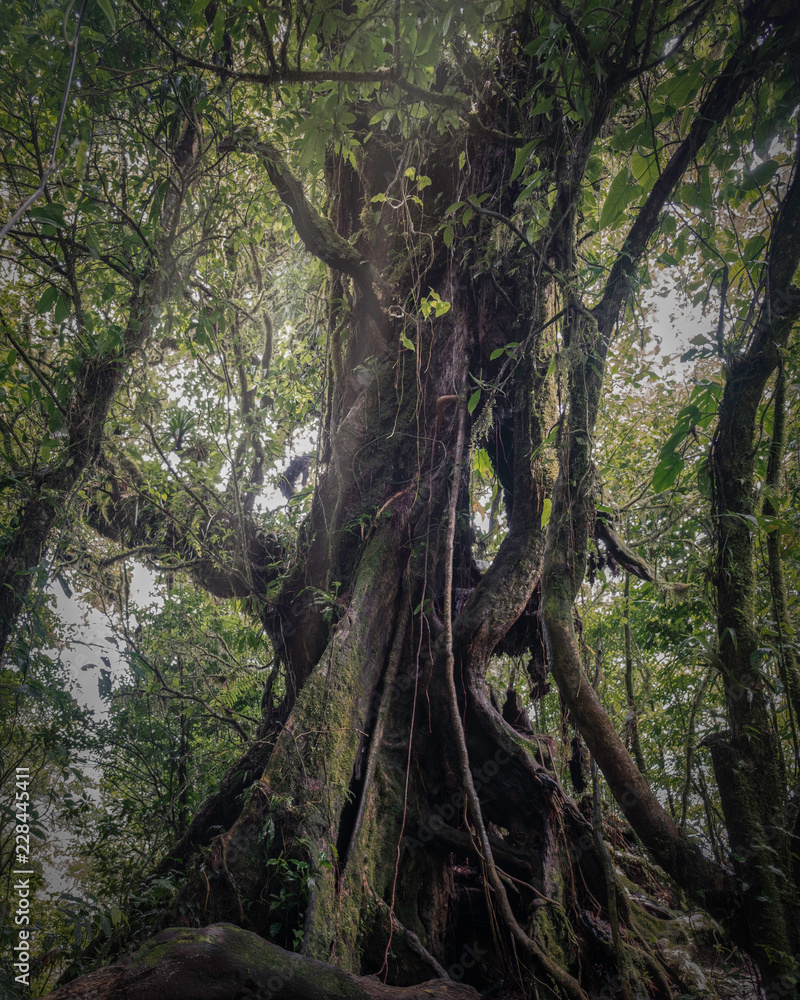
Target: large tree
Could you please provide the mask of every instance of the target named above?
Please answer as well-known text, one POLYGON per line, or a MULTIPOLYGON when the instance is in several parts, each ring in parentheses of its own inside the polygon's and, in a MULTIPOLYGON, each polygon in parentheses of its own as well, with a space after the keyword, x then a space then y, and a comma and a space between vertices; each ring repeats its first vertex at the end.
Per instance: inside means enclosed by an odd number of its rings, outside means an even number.
MULTIPOLYGON (((647 945, 646 917, 619 891, 596 824, 575 805, 511 699, 502 712, 486 682, 494 657, 526 653, 535 688, 550 670, 564 707, 639 841, 690 898, 719 918, 755 960, 774 997, 792 993, 799 949, 797 826, 781 765, 768 672, 759 668, 753 528, 764 414, 799 312, 800 184, 794 156, 800 16, 794 5, 642 2, 586 3, 289 3, 119 4, 111 36, 99 10, 81 42, 80 95, 67 121, 83 158, 46 189, 47 201, 13 229, 7 257, 16 269, 3 314, 7 374, 37 405, 11 405, 2 426, 11 483, 1 611, 6 646, 19 657, 19 619, 35 613, 33 581, 43 559, 82 550, 82 526, 244 607, 262 622, 282 674, 258 735, 162 863, 184 875, 162 926, 231 923, 269 938, 275 875, 301 861, 318 867, 292 910, 301 952, 358 975, 382 971, 399 987, 442 975, 472 947, 479 987, 514 973, 527 988, 574 999, 602 989, 669 994, 668 975, 647 945), (656 264, 682 266, 719 308, 718 336, 707 352, 721 360, 724 391, 693 398, 660 453, 652 489, 666 492, 682 471, 687 441, 718 414, 702 479, 713 526, 716 660, 727 701, 727 729, 708 736, 733 865, 712 861, 663 806, 597 696, 575 606, 596 547, 640 578, 653 573, 611 522, 594 454, 609 365, 656 264), (292 537, 284 520, 257 513, 263 478, 301 427, 319 431, 306 514, 292 537), (482 448, 498 485, 489 558, 477 558, 472 451, 482 448)), ((58 95, 29 98, 49 14, 31 3, 8 28, 4 131, 24 140, 13 162, 5 156, 6 189, 20 198, 37 185, 58 95)), ((162 937, 143 962, 158 969, 222 944, 235 975, 251 960, 293 995, 319 995, 310 971, 301 989, 230 928, 162 937)), ((136 993, 135 964, 65 986, 70 996, 136 993)), ((770 562, 777 617, 789 628, 778 549, 770 562)), ((797 713, 797 662, 783 654, 781 672, 797 713)), ((772 439, 770 495, 776 495, 783 431, 772 439)), ((309 463, 299 458, 280 484, 291 494, 309 463)))

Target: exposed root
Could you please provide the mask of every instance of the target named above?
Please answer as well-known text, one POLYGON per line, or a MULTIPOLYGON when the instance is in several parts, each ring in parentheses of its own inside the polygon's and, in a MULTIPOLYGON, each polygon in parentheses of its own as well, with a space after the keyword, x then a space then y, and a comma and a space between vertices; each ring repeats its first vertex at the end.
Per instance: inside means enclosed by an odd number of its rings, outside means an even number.
POLYGON ((227 862, 225 838, 224 834, 219 840, 222 865, 225 874, 232 888, 239 912, 240 923, 244 924, 245 918, 242 900, 238 887, 230 872, 227 862))
POLYGON ((436 974, 439 979, 450 979, 448 973, 432 954, 424 947, 419 938, 414 932, 404 926, 398 919, 387 903, 365 882, 364 890, 380 909, 385 912, 391 924, 391 931, 404 939, 410 949, 428 965, 436 974))

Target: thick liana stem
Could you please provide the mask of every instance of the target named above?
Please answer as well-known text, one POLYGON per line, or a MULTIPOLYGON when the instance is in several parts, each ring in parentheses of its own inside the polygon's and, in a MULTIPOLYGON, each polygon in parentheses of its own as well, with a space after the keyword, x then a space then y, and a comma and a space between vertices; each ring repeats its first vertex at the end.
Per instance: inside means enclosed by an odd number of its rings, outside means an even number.
POLYGON ((791 835, 786 826, 786 791, 766 674, 760 665, 762 640, 757 617, 757 582, 752 524, 756 513, 756 478, 762 405, 767 385, 779 366, 781 354, 800 313, 800 288, 792 282, 800 261, 800 172, 797 161, 784 198, 773 220, 765 284, 767 292, 746 350, 730 359, 710 456, 716 551, 717 625, 720 664, 730 730, 708 738, 736 871, 743 883, 744 913, 750 930, 751 950, 770 989, 783 989, 787 978, 796 981, 800 947, 798 902, 790 874, 793 868, 791 835))
POLYGON ((633 638, 630 623, 631 606, 630 601, 630 573, 626 571, 624 592, 625 608, 624 631, 625 681, 628 709, 628 717, 626 723, 632 751, 638 768, 646 778, 647 772, 639 735, 637 705, 635 695, 633 672, 633 638))
MULTIPOLYGON (((780 672, 789 707, 795 755, 799 760, 797 726, 800 715, 800 674, 795 646, 786 641, 791 632, 783 567, 780 551, 781 529, 779 523, 775 523, 767 528, 767 540, 768 570, 775 623, 778 634, 780 672)), ((780 472, 785 444, 785 401, 786 391, 784 370, 781 365, 778 375, 773 402, 773 432, 770 446, 763 511, 765 517, 778 519, 779 515, 777 496, 780 486, 780 472)))
POLYGON ((446 678, 453 727, 457 745, 460 768, 471 819, 478 836, 484 871, 492 888, 502 917, 516 943, 550 978, 562 994, 570 1000, 588 1000, 587 995, 576 980, 549 958, 519 924, 511 908, 506 891, 495 865, 469 763, 469 757, 459 708, 454 676, 454 664, 452 615, 453 565, 454 545, 463 459, 465 447, 467 407, 465 398, 460 400, 458 412, 458 429, 454 457, 453 477, 449 502, 445 560, 443 641, 446 678))
POLYGON ((575 366, 569 377, 569 408, 561 428, 559 451, 559 473, 554 492, 542 577, 542 617, 552 674, 563 698, 611 790, 632 826, 656 859, 676 880, 717 914, 730 915, 733 886, 730 877, 690 842, 663 808, 622 741, 586 675, 574 627, 574 603, 584 578, 590 518, 594 516, 592 442, 604 367, 604 336, 579 309, 573 316, 572 342, 582 345, 588 360, 575 366))

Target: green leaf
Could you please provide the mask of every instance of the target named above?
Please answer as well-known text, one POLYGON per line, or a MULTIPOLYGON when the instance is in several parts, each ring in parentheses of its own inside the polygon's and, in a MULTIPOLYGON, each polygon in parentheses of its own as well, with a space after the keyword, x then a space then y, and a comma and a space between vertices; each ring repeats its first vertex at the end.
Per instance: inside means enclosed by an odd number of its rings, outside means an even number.
POLYGON ((643 155, 637 151, 634 151, 631 158, 631 169, 636 182, 642 186, 643 191, 649 191, 659 176, 659 172, 657 158, 652 152, 648 155, 643 155))
POLYGON ((540 140, 536 139, 529 142, 517 151, 515 159, 515 163, 510 178, 510 182, 513 182, 522 172, 528 160, 530 153, 540 140))
POLYGON ((473 460, 473 466, 475 471, 478 475, 487 476, 492 475, 492 467, 491 460, 488 453, 485 448, 477 448, 474 453, 473 460))
POLYGON ((108 22, 112 32, 116 32, 116 19, 111 1, 112 0, 98 0, 98 3, 104 14, 108 22))
POLYGON ((216 51, 222 48, 225 26, 225 14, 223 6, 220 4, 215 15, 213 25, 213 45, 216 51))
POLYGON ((744 185, 744 190, 752 190, 756 188, 761 188, 768 184, 778 170, 780 165, 774 160, 768 160, 761 163, 751 170, 748 170, 745 176, 744 185))
POLYGON ((652 483, 654 492, 659 493, 671 487, 675 482, 685 464, 684 460, 675 452, 670 452, 660 461, 655 470, 652 483))
POLYGON ((697 472, 697 484, 699 492, 706 498, 711 498, 712 486, 710 470, 708 461, 704 459, 697 472))
POLYGON ((681 109, 694 97, 702 82, 702 75, 703 63, 698 60, 691 63, 687 70, 667 79, 658 89, 659 96, 663 95, 671 106, 677 109, 681 109))
POLYGON ((691 105, 687 105, 683 112, 679 128, 679 135, 681 139, 685 138, 689 128, 695 116, 695 110, 691 105))
POLYGON ((709 167, 705 166, 700 170, 700 179, 698 195, 701 207, 710 208, 713 204, 713 191, 711 183, 709 167))
POLYGON ((604 203, 599 222, 599 229, 603 229, 619 220, 623 214, 626 207, 638 196, 642 189, 638 184, 631 184, 629 177, 629 171, 626 165, 618 173, 612 182, 604 203))
POLYGON ((481 389, 479 388, 472 393, 467 405, 468 413, 471 414, 473 413, 477 405, 481 395, 481 389))
POLYGON ((412 351, 415 351, 415 345, 405 334, 401 333, 400 339, 404 347, 412 351))
POLYGON ((55 322, 60 323, 66 319, 70 314, 72 307, 72 298, 68 295, 59 295, 55 310, 55 322))
POLYGON ((66 222, 64 217, 65 207, 56 202, 49 204, 40 204, 33 207, 30 211, 30 216, 40 222, 51 223, 59 227, 66 227, 66 222))
POLYGON ((42 314, 47 313, 55 303, 59 296, 58 288, 51 286, 45 290, 38 303, 37 308, 37 313, 42 314))
POLYGON ((766 238, 764 234, 758 234, 749 239, 745 245, 742 257, 745 262, 755 259, 766 244, 766 238))
POLYGON ((503 354, 505 350, 504 348, 497 348, 491 353, 490 357, 490 361, 495 360, 503 354))
POLYGON ((541 518, 541 527, 543 528, 547 526, 550 520, 552 511, 552 502, 550 498, 546 498, 543 503, 543 506, 541 518))
POLYGON ((454 231, 452 225, 447 225, 444 230, 443 235, 443 239, 446 247, 451 247, 453 243, 454 237, 454 231))
POLYGON ((79 179, 82 180, 85 174, 86 165, 88 150, 88 143, 82 140, 79 144, 77 150, 75 167, 76 173, 79 179))

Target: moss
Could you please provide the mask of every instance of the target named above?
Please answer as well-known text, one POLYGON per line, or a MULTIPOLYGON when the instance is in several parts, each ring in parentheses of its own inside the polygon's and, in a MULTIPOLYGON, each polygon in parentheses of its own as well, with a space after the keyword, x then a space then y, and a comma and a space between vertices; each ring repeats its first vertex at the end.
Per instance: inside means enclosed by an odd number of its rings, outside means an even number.
POLYGON ((222 924, 201 929, 185 928, 169 929, 161 933, 154 939, 148 941, 125 963, 131 968, 157 968, 165 959, 183 954, 189 949, 194 953, 198 951, 211 951, 223 945, 228 953, 237 959, 255 967, 262 968, 272 953, 264 950, 262 941, 253 934, 235 926, 222 924))
POLYGON ((307 944, 312 954, 327 956, 332 929, 336 929, 335 951, 332 957, 340 968, 355 974, 362 973, 362 941, 371 933, 377 914, 377 904, 369 890, 380 896, 393 877, 399 828, 395 819, 402 813, 402 789, 379 767, 372 785, 357 840, 351 849, 351 855, 337 892, 332 879, 321 887, 317 903, 317 908, 307 944))
POLYGON ((359 733, 367 712, 371 690, 375 683, 387 640, 383 628, 384 616, 393 609, 396 580, 392 570, 396 559, 391 548, 391 531, 377 532, 361 560, 355 589, 345 619, 340 623, 329 645, 299 696, 293 712, 292 727, 281 740, 283 753, 275 754, 280 764, 269 767, 268 782, 275 789, 286 778, 295 785, 295 795, 304 797, 306 781, 315 778, 323 782, 327 807, 334 816, 341 810, 349 791, 355 754, 359 745, 359 733), (297 768, 298 750, 303 758, 303 768, 297 768))
MULTIPOLYGON (((355 760, 360 748, 360 734, 367 725, 373 690, 379 679, 390 639, 384 623, 393 618, 399 578, 395 532, 390 521, 378 527, 361 560, 350 605, 329 646, 299 696, 290 725, 280 738, 280 751, 272 760, 263 780, 272 789, 291 787, 294 799, 304 803, 303 832, 311 843, 311 850, 331 850, 346 801, 352 795, 351 786, 355 760), (298 768, 298 753, 303 765, 298 768)), ((363 880, 374 886, 382 846, 388 841, 384 831, 378 828, 378 810, 373 801, 367 810, 355 853, 338 888, 332 871, 319 873, 306 933, 305 949, 317 958, 328 959, 333 946, 337 963, 345 970, 360 972, 359 937, 365 906, 363 880)), ((398 815, 394 807, 386 815, 398 815)))
MULTIPOLYGON (((242 986, 248 995, 323 996, 330 998, 361 998, 367 995, 360 984, 347 977, 337 968, 296 955, 268 943, 256 935, 230 924, 216 924, 203 929, 167 929, 124 963, 124 968, 134 975, 142 970, 149 970, 166 984, 177 972, 183 983, 192 982, 198 990, 205 990, 226 977, 242 986)), ((147 995, 153 995, 152 979, 147 979, 150 991, 147 995)))
POLYGON ((574 941, 574 936, 562 908, 547 905, 540 908, 537 912, 535 922, 536 931, 541 943, 543 950, 547 956, 564 970, 568 970, 572 964, 572 957, 576 950, 572 945, 574 941))

